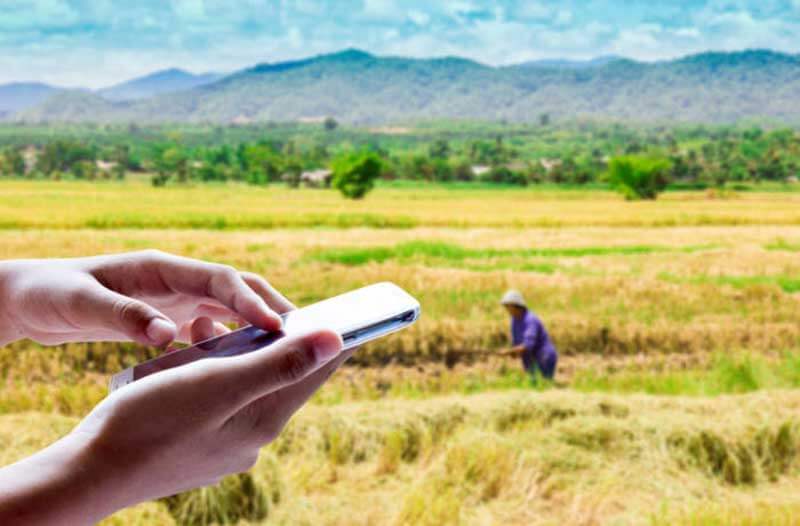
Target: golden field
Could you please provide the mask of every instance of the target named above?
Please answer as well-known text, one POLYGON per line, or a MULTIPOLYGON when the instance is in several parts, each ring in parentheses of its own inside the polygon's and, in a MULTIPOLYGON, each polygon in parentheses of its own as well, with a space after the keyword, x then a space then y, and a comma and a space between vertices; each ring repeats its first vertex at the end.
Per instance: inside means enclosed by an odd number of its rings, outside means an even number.
POLYGON ((123 191, 118 183, 46 182, 4 181, 0 199, 0 227, 11 228, 170 228, 249 229, 326 226, 335 228, 359 226, 405 228, 427 226, 470 228, 478 227, 632 226, 764 225, 800 225, 800 192, 742 193, 730 199, 717 199, 710 207, 705 193, 670 193, 653 203, 629 203, 620 208, 620 198, 611 192, 589 191, 494 189, 416 185, 384 188, 360 202, 347 201, 331 191, 305 189, 301 192, 281 187, 258 187, 214 184, 154 189, 144 180, 125 183, 123 191))
MULTIPOLYGON (((364 349, 321 391, 277 443, 267 448, 252 475, 228 480, 221 487, 131 509, 110 520, 120 524, 206 524, 216 522, 274 524, 800 524, 799 468, 800 338, 800 192, 744 193, 717 200, 702 193, 669 193, 657 202, 629 203, 606 192, 408 187, 379 188, 364 201, 351 204, 330 191, 224 186, 154 189, 139 183, 3 182, 0 186, 0 258, 67 257, 153 248, 226 263, 261 273, 299 305, 376 281, 393 280, 419 297, 425 316, 413 329, 364 349), (557 386, 531 386, 514 361, 493 354, 505 345, 507 321, 496 301, 508 287, 521 288, 546 323, 562 355, 557 386)), ((104 395, 110 373, 154 352, 125 345, 74 345, 48 350, 25 342, 0 350, 0 436, 6 463, 61 436, 104 395)))

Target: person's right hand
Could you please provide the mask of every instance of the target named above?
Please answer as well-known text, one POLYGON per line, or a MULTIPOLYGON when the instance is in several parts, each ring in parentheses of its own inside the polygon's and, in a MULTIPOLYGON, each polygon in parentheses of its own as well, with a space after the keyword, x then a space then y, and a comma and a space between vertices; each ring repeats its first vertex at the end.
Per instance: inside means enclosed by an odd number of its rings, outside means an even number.
MULTIPOLYGON (((260 448, 276 438, 288 420, 351 353, 341 353, 342 343, 339 335, 327 330, 320 330, 304 335, 287 337, 263 350, 242 356, 206 359, 150 376, 117 390, 96 407, 68 436, 41 453, 6 469, 0 480, 0 495, 10 489, 9 508, 4 509, 0 497, 0 518, 12 518, 20 523, 89 524, 127 506, 215 483, 225 475, 247 470, 256 462, 260 448)), ((195 321, 195 340, 207 337, 214 328, 210 319, 195 321)))

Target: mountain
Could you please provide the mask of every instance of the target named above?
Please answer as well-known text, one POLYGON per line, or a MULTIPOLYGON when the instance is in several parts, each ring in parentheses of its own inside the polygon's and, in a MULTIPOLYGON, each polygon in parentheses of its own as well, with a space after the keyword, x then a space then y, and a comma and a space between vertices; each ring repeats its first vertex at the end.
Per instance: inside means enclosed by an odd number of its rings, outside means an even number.
POLYGON ((215 82, 224 76, 214 73, 208 73, 196 75, 180 69, 173 68, 161 71, 135 79, 107 88, 97 91, 100 96, 111 101, 125 101, 143 99, 162 94, 188 90, 215 82))
POLYGON ((168 93, 137 101, 110 102, 97 95, 84 95, 78 99, 50 101, 20 113, 16 118, 27 121, 172 122, 239 122, 317 120, 329 116, 344 122, 363 124, 438 119, 484 119, 532 122, 545 112, 554 118, 616 120, 636 122, 733 122, 745 119, 764 119, 800 123, 800 57, 764 50, 729 53, 705 53, 668 61, 645 63, 620 58, 589 67, 557 67, 528 64, 496 68, 461 58, 415 59, 396 57, 379 57, 355 49, 337 53, 288 62, 258 64, 214 82, 178 93, 168 93))
POLYGON ((41 83, 11 83, 9 84, 0 85, 0 115, 5 114, 10 114, 36 105, 42 102, 60 88, 41 83))
POLYGON ((110 115, 117 111, 119 107, 97 95, 87 90, 59 90, 49 97, 42 103, 25 111, 13 116, 15 120, 22 120, 26 122, 97 122, 101 120, 86 116, 95 116, 110 115))
POLYGON ((611 62, 619 60, 623 60, 623 57, 616 55, 606 55, 587 60, 551 59, 534 60, 520 64, 521 67, 548 68, 575 69, 593 68, 606 65, 611 62))

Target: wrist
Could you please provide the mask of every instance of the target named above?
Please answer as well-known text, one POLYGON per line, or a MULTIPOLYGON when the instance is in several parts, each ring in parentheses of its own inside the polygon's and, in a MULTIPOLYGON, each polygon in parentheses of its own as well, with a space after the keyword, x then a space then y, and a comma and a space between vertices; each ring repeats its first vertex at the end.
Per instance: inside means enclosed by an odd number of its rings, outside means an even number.
POLYGON ((93 457, 91 445, 80 436, 73 433, 33 456, 0 470, 0 524, 67 524, 84 525, 94 524, 129 504, 124 501, 124 492, 112 484, 108 473, 104 472, 102 464, 93 457))

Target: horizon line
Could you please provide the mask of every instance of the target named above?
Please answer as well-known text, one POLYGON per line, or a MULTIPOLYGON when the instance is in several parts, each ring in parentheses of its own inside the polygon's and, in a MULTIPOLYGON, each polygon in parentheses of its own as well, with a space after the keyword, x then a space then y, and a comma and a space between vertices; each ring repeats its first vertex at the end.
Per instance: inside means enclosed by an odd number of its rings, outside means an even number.
POLYGON ((95 93, 159 74, 172 71, 186 73, 195 76, 214 74, 221 75, 221 79, 265 65, 272 66, 307 61, 340 55, 350 52, 357 52, 378 59, 399 59, 425 61, 456 59, 463 60, 494 69, 510 68, 543 62, 558 62, 584 64, 603 59, 612 59, 608 62, 627 61, 640 64, 660 64, 680 61, 688 58, 711 54, 716 55, 730 55, 763 52, 795 58, 800 57, 800 51, 793 52, 781 51, 770 48, 752 47, 735 50, 725 50, 709 49, 668 58, 652 60, 637 59, 611 53, 597 55, 585 58, 570 58, 563 56, 542 57, 508 64, 491 64, 461 55, 448 54, 442 55, 416 56, 374 53, 358 47, 348 46, 337 50, 275 61, 261 61, 230 71, 195 71, 177 66, 169 66, 128 78, 107 86, 93 88, 77 85, 61 85, 33 79, 14 80, 0 83, 0 86, 8 86, 29 84, 40 85, 63 90, 86 91, 95 93))

